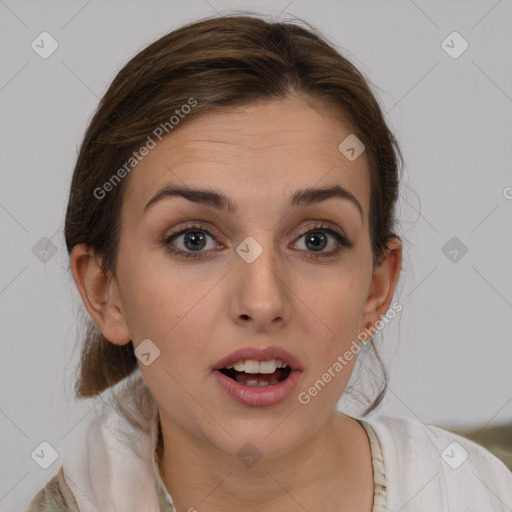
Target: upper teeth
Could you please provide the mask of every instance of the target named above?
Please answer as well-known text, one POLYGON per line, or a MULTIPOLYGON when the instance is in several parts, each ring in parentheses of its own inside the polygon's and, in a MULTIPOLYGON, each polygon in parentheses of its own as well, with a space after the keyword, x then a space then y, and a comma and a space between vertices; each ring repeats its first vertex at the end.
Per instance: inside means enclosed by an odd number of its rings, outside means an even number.
POLYGON ((266 374, 271 374, 275 372, 277 368, 283 368, 287 366, 287 364, 279 360, 270 360, 262 361, 248 360, 243 361, 238 361, 238 362, 226 367, 227 369, 232 368, 240 372, 243 372, 251 374, 255 374, 259 373, 266 374))

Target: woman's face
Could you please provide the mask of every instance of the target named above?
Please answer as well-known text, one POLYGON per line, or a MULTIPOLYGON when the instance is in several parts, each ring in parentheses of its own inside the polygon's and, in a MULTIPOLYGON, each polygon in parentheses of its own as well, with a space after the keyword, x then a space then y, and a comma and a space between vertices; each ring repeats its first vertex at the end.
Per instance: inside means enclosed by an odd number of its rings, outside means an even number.
MULTIPOLYGON (((235 455, 248 441, 270 458, 286 452, 312 436, 329 417, 350 376, 355 357, 307 402, 304 395, 348 349, 365 326, 372 279, 372 264, 368 220, 370 189, 368 163, 365 152, 352 161, 337 148, 353 131, 327 107, 297 97, 245 106, 222 113, 207 113, 184 122, 152 149, 129 176, 121 214, 121 230, 115 284, 126 329, 136 348, 146 339, 140 350, 148 365, 139 362, 140 369, 158 403, 162 424, 187 432, 195 439, 235 455), (291 385, 252 386, 241 383, 250 380, 265 381, 266 377, 240 375, 240 384, 215 369, 217 363, 241 348, 262 349, 269 347, 284 349, 296 359, 291 385), (198 189, 224 197, 224 201, 212 200, 208 194, 197 194, 190 198, 159 192, 167 187, 198 189), (304 194, 303 190, 336 187, 347 191, 345 196, 304 194), (230 381, 236 397, 219 383, 230 381), (347 239, 350 246, 338 241, 336 233, 347 239), (190 227, 188 232, 168 237, 190 227), (291 201, 299 193, 300 201, 291 201)), ((265 363, 258 370, 269 371, 273 363, 265 363)), ((255 355, 235 358, 241 360, 259 358, 255 355)), ((281 358, 264 354, 264 360, 281 358)), ((276 370, 282 379, 286 372, 276 370)))

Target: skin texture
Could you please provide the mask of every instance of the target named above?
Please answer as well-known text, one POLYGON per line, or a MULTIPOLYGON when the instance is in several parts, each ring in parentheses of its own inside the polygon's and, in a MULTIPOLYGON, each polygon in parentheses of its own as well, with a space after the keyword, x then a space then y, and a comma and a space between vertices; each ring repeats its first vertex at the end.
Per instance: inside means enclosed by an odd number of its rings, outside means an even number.
MULTIPOLYGON (((369 441, 360 423, 333 410, 350 377, 356 357, 305 406, 296 397, 311 386, 346 351, 364 328, 375 324, 389 309, 400 271, 402 252, 400 241, 392 240, 383 263, 373 270, 368 221, 370 185, 366 153, 350 162, 337 147, 353 131, 342 115, 315 100, 293 96, 283 100, 274 100, 214 113, 202 114, 183 123, 154 148, 130 174, 121 213, 121 233, 116 275, 102 273, 89 248, 78 244, 71 253, 73 277, 86 307, 107 340, 120 345, 133 341, 136 348, 147 337, 160 348, 160 355, 149 367, 138 362, 144 377, 158 403, 164 442, 160 471, 178 510, 223 511, 228 503, 248 511, 335 510, 372 511, 373 481, 369 441), (215 362, 243 346, 267 347, 275 345, 293 353, 305 367, 296 390, 284 401, 272 407, 258 408, 238 404, 225 394, 210 373, 215 362), (226 195, 240 207, 237 216, 176 197, 166 198, 143 212, 145 205, 161 187, 171 185, 213 189, 226 195), (167 235, 191 224, 201 223, 208 232, 202 260, 172 255, 160 242, 167 235), (337 198, 293 209, 289 205, 289 196, 298 189, 336 184, 346 187, 361 203, 363 216, 349 200, 337 198), (305 235, 321 221, 344 234, 354 245, 328 257, 337 245, 336 239, 327 232, 327 245, 318 253, 307 244, 305 235), (234 250, 248 235, 256 239, 264 252, 249 265, 234 250), (246 467, 235 454, 248 442, 254 444, 263 456, 253 467, 246 467), (317 261, 310 256, 328 254, 317 261)), ((171 244, 179 250, 193 252, 182 234, 171 244)))

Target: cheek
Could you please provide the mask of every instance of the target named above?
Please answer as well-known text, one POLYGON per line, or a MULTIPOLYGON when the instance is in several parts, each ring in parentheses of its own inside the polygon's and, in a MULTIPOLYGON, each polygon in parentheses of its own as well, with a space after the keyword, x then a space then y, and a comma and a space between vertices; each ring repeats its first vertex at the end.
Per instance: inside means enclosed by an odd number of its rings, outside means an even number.
POLYGON ((344 267, 340 267, 340 271, 332 274, 331 279, 320 281, 318 288, 306 287, 302 289, 304 301, 308 306, 315 305, 306 309, 303 318, 303 327, 306 337, 312 345, 309 354, 309 369, 306 374, 301 389, 311 401, 315 403, 314 409, 334 406, 345 388, 353 369, 359 350, 359 329, 365 303, 369 280, 362 265, 355 263, 344 267))
POLYGON ((178 411, 187 408, 187 393, 183 390, 199 388, 203 383, 205 375, 200 370, 199 362, 205 351, 205 345, 208 339, 204 333, 208 329, 200 322, 207 322, 203 314, 204 308, 197 293, 177 293, 173 282, 152 281, 148 275, 144 282, 134 288, 135 294, 129 299, 129 324, 135 348, 145 339, 150 339, 158 348, 159 354, 152 364, 146 366, 139 360, 139 367, 148 386, 159 403, 167 404, 170 410, 178 411))
POLYGON ((202 302, 211 302, 208 296, 219 280, 218 273, 208 265, 199 265, 180 263, 163 247, 157 247, 155 240, 147 240, 141 235, 137 238, 137 233, 128 232, 119 247, 118 266, 119 280, 122 284, 122 299, 128 323, 130 323, 134 338, 147 337, 151 334, 159 338, 165 338, 165 334, 184 321, 197 306, 203 309, 202 302), (129 250, 130 246, 136 249, 129 250))
MULTIPOLYGON (((124 281, 123 294, 123 302, 126 320, 135 348, 145 339, 149 339, 160 349, 159 364, 175 376, 187 374, 189 380, 192 376, 190 369, 197 366, 205 352, 206 345, 212 340, 212 330, 220 316, 220 300, 213 285, 219 281, 210 275, 205 279, 198 275, 191 280, 187 273, 163 268, 158 269, 155 265, 147 265, 146 268, 131 267, 127 273, 128 279, 124 281)), ((141 369, 148 371, 142 365, 141 369)))
POLYGON ((168 333, 181 321, 190 307, 189 295, 185 283, 180 281, 180 273, 172 270, 169 265, 165 266, 161 253, 164 249, 147 250, 141 249, 129 252, 125 249, 128 244, 126 236, 125 243, 120 245, 118 265, 118 272, 119 280, 122 285, 122 301, 126 321, 135 346, 142 340, 146 338, 163 341, 168 333))
POLYGON ((135 279, 129 286, 125 286, 123 302, 127 324, 135 346, 143 339, 148 338, 153 340, 164 341, 167 333, 172 332, 174 326, 180 322, 184 315, 184 305, 178 298, 171 283, 153 283, 146 274, 144 281, 139 282, 135 279))
POLYGON ((357 331, 366 300, 370 277, 365 274, 360 266, 347 266, 340 266, 339 270, 333 270, 326 279, 325 274, 316 280, 312 278, 308 279, 294 289, 299 299, 298 304, 302 302, 307 316, 307 322, 316 332, 316 339, 323 339, 327 342, 339 342, 359 333, 357 331))

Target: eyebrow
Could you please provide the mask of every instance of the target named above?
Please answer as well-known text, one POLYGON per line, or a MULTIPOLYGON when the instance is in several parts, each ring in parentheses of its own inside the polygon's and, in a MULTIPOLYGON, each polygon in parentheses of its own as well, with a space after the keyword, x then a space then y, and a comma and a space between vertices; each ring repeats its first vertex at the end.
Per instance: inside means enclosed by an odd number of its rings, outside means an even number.
MULTIPOLYGON (((144 214, 152 206, 163 199, 171 197, 182 197, 190 201, 220 210, 224 210, 233 215, 237 214, 238 210, 238 205, 225 195, 211 190, 183 187, 166 186, 158 191, 148 202, 144 208, 144 214)), ((301 206, 317 204, 331 198, 340 198, 349 201, 356 206, 362 220, 363 214, 361 204, 351 192, 339 185, 334 185, 322 188, 309 188, 301 189, 293 193, 290 199, 290 206, 296 208, 301 206)))

